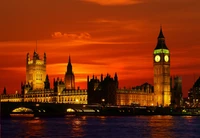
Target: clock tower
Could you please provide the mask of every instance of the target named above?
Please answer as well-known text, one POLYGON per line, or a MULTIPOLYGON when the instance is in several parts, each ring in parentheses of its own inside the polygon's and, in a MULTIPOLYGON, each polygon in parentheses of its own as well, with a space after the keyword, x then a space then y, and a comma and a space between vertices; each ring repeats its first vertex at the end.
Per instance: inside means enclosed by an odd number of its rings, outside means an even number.
POLYGON ((171 104, 171 100, 170 83, 170 53, 165 43, 165 38, 162 31, 162 27, 160 30, 160 32, 158 38, 157 46, 155 48, 153 54, 153 58, 154 76, 154 91, 155 95, 154 100, 154 104, 160 106, 168 106, 171 104))

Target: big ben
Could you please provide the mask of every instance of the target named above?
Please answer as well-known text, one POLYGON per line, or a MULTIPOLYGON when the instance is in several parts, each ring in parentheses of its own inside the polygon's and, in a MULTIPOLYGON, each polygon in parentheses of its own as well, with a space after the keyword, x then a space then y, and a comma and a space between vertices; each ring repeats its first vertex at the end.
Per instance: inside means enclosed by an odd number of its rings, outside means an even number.
POLYGON ((154 91, 155 95, 154 100, 154 104, 160 106, 169 106, 171 102, 170 82, 170 54, 169 50, 166 45, 165 40, 165 38, 162 31, 162 27, 160 30, 160 32, 158 38, 157 44, 154 50, 153 54, 153 58, 154 76, 154 91))

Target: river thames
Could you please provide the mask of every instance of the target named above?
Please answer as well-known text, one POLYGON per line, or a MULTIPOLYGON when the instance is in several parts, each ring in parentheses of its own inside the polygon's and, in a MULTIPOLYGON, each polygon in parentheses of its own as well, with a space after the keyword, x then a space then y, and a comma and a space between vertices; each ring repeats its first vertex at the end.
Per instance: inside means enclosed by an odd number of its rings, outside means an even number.
POLYGON ((98 117, 86 116, 76 117, 54 118, 19 118, 1 119, 1 126, 2 127, 1 134, 1 138, 63 138, 74 137, 97 138, 111 138, 109 137, 118 138, 122 137, 127 138, 132 138, 136 137, 147 138, 179 138, 200 137, 200 117, 194 117, 168 116, 138 116, 108 117, 102 116, 98 117))

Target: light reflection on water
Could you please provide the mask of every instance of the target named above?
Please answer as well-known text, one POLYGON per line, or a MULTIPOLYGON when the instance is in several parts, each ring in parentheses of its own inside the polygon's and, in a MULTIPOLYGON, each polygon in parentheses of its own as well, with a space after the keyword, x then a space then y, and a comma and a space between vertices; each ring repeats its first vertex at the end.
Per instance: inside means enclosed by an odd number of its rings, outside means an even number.
POLYGON ((176 138, 183 137, 181 138, 194 137, 200 137, 200 131, 199 133, 200 125, 200 117, 195 117, 161 116, 143 116, 121 117, 110 117, 100 116, 98 117, 85 116, 81 117, 77 117, 55 118, 32 118, 26 119, 20 118, 2 119, 2 138, 24 138, 28 137, 39 138, 52 138, 81 137, 89 137, 93 138, 102 137, 128 137, 157 138, 176 138))
POLYGON ((156 138, 160 137, 167 138, 171 138, 175 136, 175 134, 173 134, 173 131, 169 131, 173 128, 174 120, 175 119, 171 116, 153 116, 149 119, 149 123, 148 125, 151 131, 151 133, 150 133, 152 138, 156 138))
POLYGON ((83 137, 84 135, 84 131, 82 127, 85 125, 86 125, 86 121, 84 121, 84 118, 75 118, 72 120, 72 124, 71 127, 72 125, 71 130, 71 135, 77 137, 83 137))

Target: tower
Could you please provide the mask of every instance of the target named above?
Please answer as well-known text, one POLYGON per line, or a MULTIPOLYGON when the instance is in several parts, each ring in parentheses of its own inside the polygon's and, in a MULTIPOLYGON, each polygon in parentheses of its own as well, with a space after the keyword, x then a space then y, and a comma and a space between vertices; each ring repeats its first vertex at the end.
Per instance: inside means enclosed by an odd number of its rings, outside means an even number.
POLYGON ((182 94, 183 96, 182 91, 182 78, 179 76, 174 76, 172 77, 171 78, 171 104, 176 105, 174 106, 178 106, 180 107, 182 103, 182 94))
POLYGON ((66 89, 75 89, 75 79, 74 74, 72 70, 72 68, 71 59, 69 55, 68 65, 67 66, 67 70, 65 74, 65 83, 66 89))
POLYGON ((116 87, 118 90, 118 83, 119 85, 118 81, 118 77, 116 72, 114 76, 114 80, 116 83, 116 87))
POLYGON ((162 28, 160 28, 160 32, 158 38, 157 45, 154 50, 153 54, 153 58, 154 76, 154 91, 155 95, 154 102, 155 105, 169 106, 171 102, 170 82, 170 53, 165 43, 165 38, 162 31, 162 28))
POLYGON ((50 83, 48 75, 46 75, 46 78, 44 84, 44 89, 45 89, 49 90, 50 88, 50 83))
POLYGON ((88 75, 87 79, 87 86, 88 100, 88 104, 98 103, 101 104, 103 103, 112 105, 116 105, 117 103, 117 95, 118 79, 117 74, 116 72, 114 77, 112 77, 108 74, 106 75, 104 79, 103 80, 103 76, 101 73, 100 81, 96 76, 95 78, 93 74, 93 76, 91 80, 88 75))
POLYGON ((46 77, 46 55, 44 52, 44 58, 42 59, 41 60, 37 52, 35 50, 33 54, 33 58, 31 61, 29 53, 27 53, 26 62, 26 83, 31 85, 32 90, 43 89, 44 89, 44 84, 46 77))
POLYGON ((6 87, 4 87, 3 92, 4 95, 6 95, 7 91, 6 92, 6 87))

